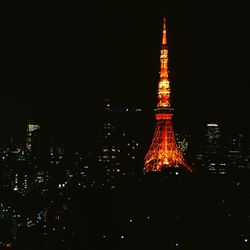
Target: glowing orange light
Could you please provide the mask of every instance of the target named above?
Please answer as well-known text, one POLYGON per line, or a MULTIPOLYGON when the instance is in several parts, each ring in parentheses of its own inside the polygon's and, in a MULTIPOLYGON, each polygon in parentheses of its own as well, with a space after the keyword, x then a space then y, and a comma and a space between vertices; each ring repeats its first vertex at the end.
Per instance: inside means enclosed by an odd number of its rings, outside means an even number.
POLYGON ((167 47, 166 24, 166 17, 163 20, 163 26, 162 41, 160 57, 160 78, 158 84, 158 89, 157 108, 155 109, 156 126, 152 142, 150 147, 144 159, 146 172, 153 171, 160 171, 164 168, 169 167, 176 167, 183 166, 190 171, 192 171, 185 161, 183 156, 177 145, 172 125, 172 110, 170 100, 170 83, 168 73, 168 51, 167 47))
POLYGON ((156 120, 171 120, 172 118, 172 114, 156 114, 155 117, 156 115, 156 120))

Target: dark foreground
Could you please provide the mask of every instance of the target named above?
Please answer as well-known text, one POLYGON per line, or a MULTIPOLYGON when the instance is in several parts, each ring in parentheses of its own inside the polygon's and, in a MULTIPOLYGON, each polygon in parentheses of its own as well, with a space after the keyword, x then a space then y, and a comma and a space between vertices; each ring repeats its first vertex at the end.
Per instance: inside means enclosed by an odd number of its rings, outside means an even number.
MULTIPOLYGON (((62 190, 47 191, 37 190, 24 197, 11 197, 3 194, 3 202, 18 208, 22 218, 15 218, 16 238, 14 243, 10 249, 40 250, 45 249, 85 250, 104 249, 128 250, 139 249, 224 249, 250 249, 250 176, 247 172, 240 175, 224 176, 204 176, 198 175, 176 176, 146 176, 139 182, 132 180, 126 180, 117 188, 109 190, 94 188, 86 190, 75 186, 68 187, 62 190)), ((0 230, 4 230, 3 223, 0 230)))

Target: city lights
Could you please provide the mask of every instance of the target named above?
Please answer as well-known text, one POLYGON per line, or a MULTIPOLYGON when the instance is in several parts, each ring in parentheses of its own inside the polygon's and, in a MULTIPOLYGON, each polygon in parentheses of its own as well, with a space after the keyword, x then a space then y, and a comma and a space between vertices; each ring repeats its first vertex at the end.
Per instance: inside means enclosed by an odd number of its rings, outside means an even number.
POLYGON ((45 3, 41 4, 34 0, 30 6, 23 1, 1 6, 1 91, 0 190, 0 249, 52 250, 111 249, 147 250, 176 249, 194 250, 213 249, 249 249, 250 225, 250 128, 248 120, 249 92, 246 87, 249 80, 248 44, 248 9, 235 1, 230 12, 230 4, 211 3, 197 11, 192 11, 195 5, 186 0, 181 3, 165 0, 161 4, 151 1, 150 5, 127 1, 122 4, 114 4, 107 1, 87 1, 83 7, 69 1, 65 4, 45 3))

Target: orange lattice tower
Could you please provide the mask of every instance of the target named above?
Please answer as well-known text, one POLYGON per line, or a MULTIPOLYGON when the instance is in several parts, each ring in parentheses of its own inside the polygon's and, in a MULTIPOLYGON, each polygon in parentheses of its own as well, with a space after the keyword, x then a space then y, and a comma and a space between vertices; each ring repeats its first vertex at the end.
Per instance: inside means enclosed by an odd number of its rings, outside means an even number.
POLYGON ((160 77, 158 85, 158 95, 157 106, 155 110, 156 126, 153 138, 152 143, 144 159, 146 172, 153 171, 160 171, 164 168, 173 167, 177 167, 182 166, 192 172, 192 169, 189 167, 177 145, 173 129, 172 122, 173 109, 170 102, 170 83, 168 73, 168 54, 166 28, 166 19, 164 16, 163 23, 163 29, 161 50, 160 61, 160 77))

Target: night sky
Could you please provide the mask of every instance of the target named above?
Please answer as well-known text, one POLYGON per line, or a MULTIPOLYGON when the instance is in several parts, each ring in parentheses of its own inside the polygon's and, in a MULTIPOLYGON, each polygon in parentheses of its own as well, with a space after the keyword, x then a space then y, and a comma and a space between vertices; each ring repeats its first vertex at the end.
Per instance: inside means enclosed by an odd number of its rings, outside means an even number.
POLYGON ((161 2, 153 1, 149 4, 121 3, 99 3, 95 1, 88 3, 59 2, 55 4, 48 2, 26 2, 0 4, 1 68, 0 78, 1 86, 0 96, 1 110, 1 122, 0 137, 2 141, 11 136, 21 137, 25 130, 25 120, 28 114, 39 113, 44 127, 61 140, 72 140, 76 136, 82 140, 90 134, 91 124, 96 117, 96 110, 104 98, 110 98, 120 104, 140 107, 152 114, 151 118, 153 123, 153 109, 155 105, 159 67, 159 55, 163 13, 167 18, 167 27, 169 46, 169 63, 172 92, 172 102, 175 108, 175 118, 177 126, 192 131, 199 129, 208 121, 218 121, 226 131, 240 130, 245 131, 249 126, 249 69, 249 20, 248 8, 237 2, 233 4, 204 3, 200 5, 167 0, 161 2))

